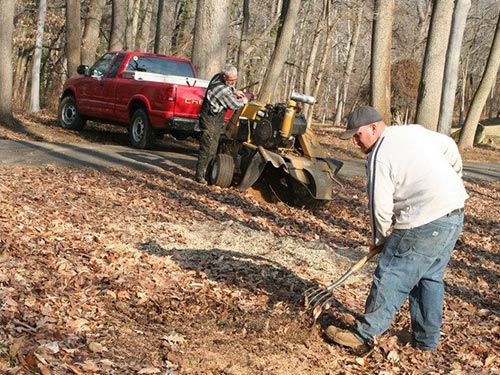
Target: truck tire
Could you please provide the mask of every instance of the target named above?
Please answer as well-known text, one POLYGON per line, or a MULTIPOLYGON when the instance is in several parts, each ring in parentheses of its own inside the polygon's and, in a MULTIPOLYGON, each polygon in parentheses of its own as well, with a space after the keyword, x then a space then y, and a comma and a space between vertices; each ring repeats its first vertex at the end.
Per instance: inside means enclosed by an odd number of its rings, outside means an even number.
POLYGON ((234 162, 233 157, 227 154, 217 154, 217 155, 211 166, 209 173, 209 184, 226 188, 230 186, 232 182, 234 173, 234 162))
POLYGON ((146 110, 142 108, 135 110, 130 121, 129 134, 129 139, 130 143, 134 148, 143 149, 150 149, 154 147, 155 141, 155 134, 151 126, 148 115, 146 110))
POLYGON ((69 130, 82 130, 86 124, 86 120, 85 116, 81 115, 78 110, 75 99, 73 95, 63 97, 60 103, 58 111, 59 121, 62 127, 63 128, 69 130))

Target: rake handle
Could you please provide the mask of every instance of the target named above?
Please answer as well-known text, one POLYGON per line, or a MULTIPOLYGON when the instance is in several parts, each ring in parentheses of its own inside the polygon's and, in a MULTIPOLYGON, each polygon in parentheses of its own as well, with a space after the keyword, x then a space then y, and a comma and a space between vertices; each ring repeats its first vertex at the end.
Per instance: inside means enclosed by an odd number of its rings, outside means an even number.
POLYGON ((357 263, 352 266, 351 271, 354 273, 361 269, 370 259, 382 251, 383 247, 383 245, 379 245, 371 250, 370 252, 360 259, 357 263))
POLYGON ((364 256, 356 263, 342 276, 335 282, 331 284, 331 285, 327 287, 327 290, 330 290, 338 286, 354 273, 358 271, 372 258, 377 254, 381 252, 383 248, 383 245, 379 245, 371 250, 369 253, 364 256))

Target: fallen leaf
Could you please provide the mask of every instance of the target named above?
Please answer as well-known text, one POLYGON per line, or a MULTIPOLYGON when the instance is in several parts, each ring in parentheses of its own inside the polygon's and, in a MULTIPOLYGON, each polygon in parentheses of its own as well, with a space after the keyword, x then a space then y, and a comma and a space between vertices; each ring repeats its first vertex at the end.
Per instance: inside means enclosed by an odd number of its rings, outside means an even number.
POLYGON ((400 357, 397 351, 396 350, 392 350, 388 353, 387 358, 388 360, 394 363, 399 361, 400 357))
POLYGON ((149 367, 139 370, 138 373, 139 375, 146 374, 154 374, 161 373, 161 369, 154 367, 149 367))
POLYGON ((93 352, 96 353, 100 353, 108 351, 108 349, 99 343, 95 342, 91 342, 89 345, 89 349, 93 352))

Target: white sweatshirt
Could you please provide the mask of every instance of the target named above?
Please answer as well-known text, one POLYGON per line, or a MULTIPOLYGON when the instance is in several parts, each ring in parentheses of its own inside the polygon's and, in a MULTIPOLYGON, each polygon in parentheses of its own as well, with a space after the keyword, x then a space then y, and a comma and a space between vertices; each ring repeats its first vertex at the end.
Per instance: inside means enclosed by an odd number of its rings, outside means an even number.
POLYGON ((385 242, 392 224, 398 229, 407 229, 421 226, 464 206, 464 202, 468 197, 461 179, 462 171, 462 161, 456 144, 450 137, 429 130, 419 125, 399 125, 386 128, 368 156, 367 173, 367 189, 373 237, 373 243, 377 245, 385 242))

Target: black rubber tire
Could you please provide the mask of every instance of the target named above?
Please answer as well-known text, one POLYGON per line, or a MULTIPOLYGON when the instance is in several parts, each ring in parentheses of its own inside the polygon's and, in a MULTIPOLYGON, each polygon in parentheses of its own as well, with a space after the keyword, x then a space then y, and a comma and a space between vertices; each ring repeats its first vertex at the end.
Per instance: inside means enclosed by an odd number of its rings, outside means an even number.
POLYGON ((216 158, 212 163, 209 172, 209 184, 226 188, 230 186, 232 182, 234 173, 234 162, 233 157, 227 154, 217 154, 216 158))
POLYGON ((129 141, 132 147, 140 149, 150 149, 154 147, 156 137, 154 132, 151 126, 149 118, 146 110, 142 108, 135 110, 132 116, 130 121, 129 132, 129 141))
POLYGON ((82 130, 86 124, 86 120, 85 116, 81 115, 78 110, 74 96, 69 95, 62 98, 59 105, 58 114, 60 124, 64 129, 71 130, 82 130))

